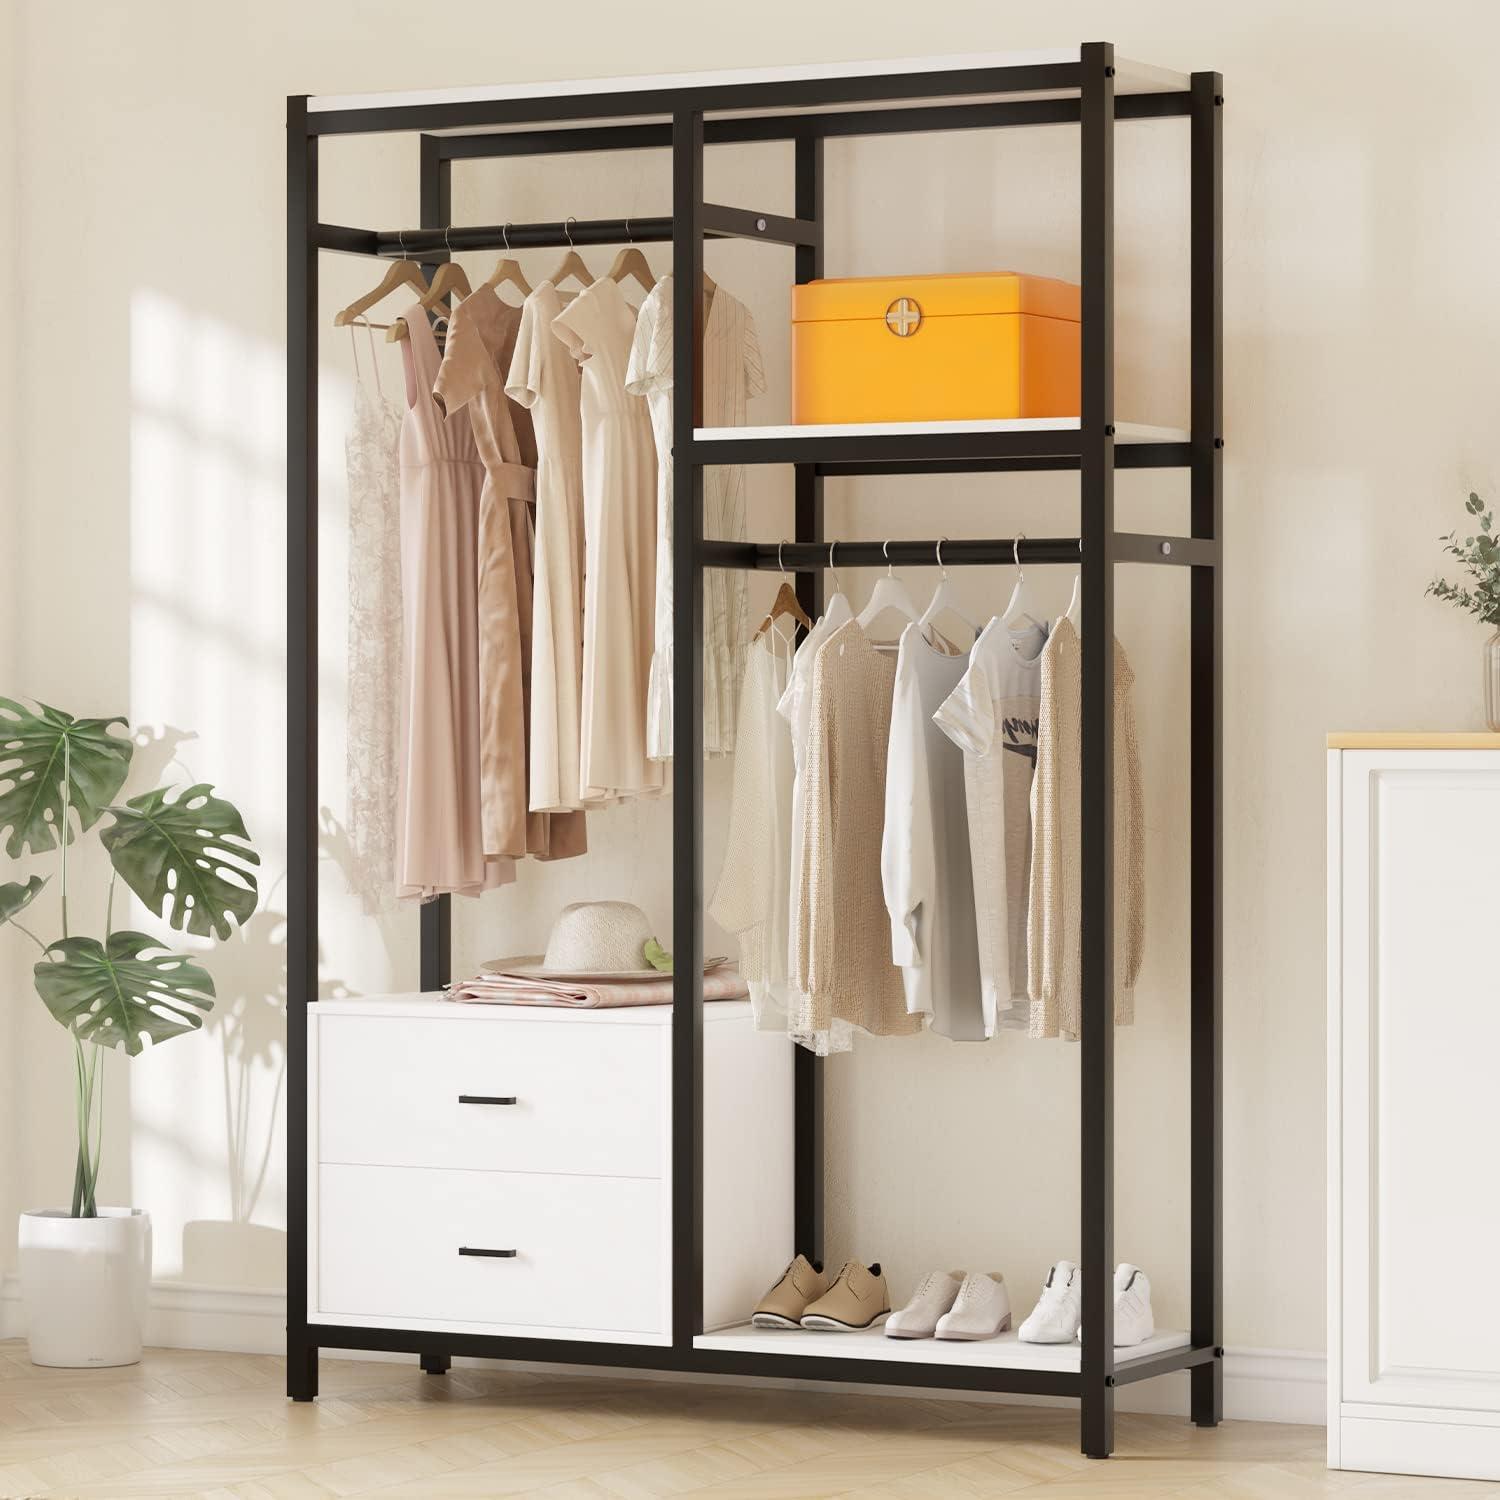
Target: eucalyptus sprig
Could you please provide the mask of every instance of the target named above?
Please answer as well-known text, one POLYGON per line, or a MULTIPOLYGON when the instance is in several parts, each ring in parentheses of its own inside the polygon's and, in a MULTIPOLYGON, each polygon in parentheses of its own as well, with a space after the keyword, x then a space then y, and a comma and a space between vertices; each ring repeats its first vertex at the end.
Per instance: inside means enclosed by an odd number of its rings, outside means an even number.
POLYGON ((1486 624, 1500 628, 1500 540, 1495 536, 1493 516, 1477 494, 1471 492, 1465 507, 1468 514, 1478 518, 1478 532, 1460 543, 1454 531, 1439 539, 1445 543, 1444 551, 1458 558, 1473 580, 1472 586, 1465 584, 1456 585, 1442 578, 1435 579, 1426 590, 1427 595, 1451 602, 1461 609, 1477 616, 1486 624))

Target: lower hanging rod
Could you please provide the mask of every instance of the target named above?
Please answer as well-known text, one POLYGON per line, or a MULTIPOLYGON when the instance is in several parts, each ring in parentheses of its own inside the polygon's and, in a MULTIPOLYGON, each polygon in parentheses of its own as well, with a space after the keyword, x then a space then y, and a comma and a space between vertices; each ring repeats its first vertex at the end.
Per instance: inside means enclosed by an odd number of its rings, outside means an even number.
POLYGON ((1079 564, 1082 544, 1079 538, 1018 538, 795 542, 770 543, 705 541, 701 544, 701 560, 705 567, 795 571, 802 572, 844 567, 909 566, 936 566, 940 546, 943 567, 1006 564, 1079 564))

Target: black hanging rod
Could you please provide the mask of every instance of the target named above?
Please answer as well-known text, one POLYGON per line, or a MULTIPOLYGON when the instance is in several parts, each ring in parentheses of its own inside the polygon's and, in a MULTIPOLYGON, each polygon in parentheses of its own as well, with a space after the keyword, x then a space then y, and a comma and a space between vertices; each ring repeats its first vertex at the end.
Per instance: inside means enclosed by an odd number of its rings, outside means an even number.
POLYGON ((1078 564, 1081 556, 1080 538, 1021 538, 805 542, 768 543, 708 541, 701 543, 703 566, 794 572, 818 571, 831 567, 934 566, 941 546, 943 566, 993 565, 1018 561, 1024 564, 1078 564))
MULTIPOLYGON (((942 566, 983 566, 1019 562, 1026 565, 1079 564, 1083 550, 1080 537, 1034 538, 1009 538, 807 542, 786 541, 777 543, 706 541, 700 544, 703 567, 800 572, 814 572, 832 567, 937 566, 940 545, 942 566)), ((1113 561, 1214 568, 1218 559, 1218 544, 1207 539, 1117 531, 1111 542, 1113 561)))
MULTIPOLYGON (((318 226, 320 248, 392 258, 416 257, 473 251, 671 242, 674 222, 669 215, 607 219, 556 221, 375 231, 326 224, 318 226)), ((816 245, 819 237, 818 227, 809 221, 716 204, 705 204, 701 213, 705 233, 713 237, 735 237, 786 245, 816 245)))

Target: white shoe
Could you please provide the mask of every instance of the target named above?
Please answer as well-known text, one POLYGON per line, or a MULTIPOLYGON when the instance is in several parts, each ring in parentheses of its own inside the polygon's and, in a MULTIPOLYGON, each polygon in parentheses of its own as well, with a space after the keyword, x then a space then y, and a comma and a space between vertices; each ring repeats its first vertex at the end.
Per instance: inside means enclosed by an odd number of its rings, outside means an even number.
POLYGON ((1078 1334, 1081 1317, 1081 1272, 1075 1263, 1064 1260, 1053 1264, 1036 1307, 1020 1327, 1019 1337, 1022 1341, 1036 1343, 1065 1343, 1073 1340, 1078 1334))
POLYGON ((989 1273, 969 1273, 965 1277, 950 1311, 939 1319, 936 1326, 936 1338, 950 1340, 981 1340, 993 1338, 1011 1326, 1011 1311, 1008 1293, 1001 1272, 989 1273))
MULTIPOLYGON (((1128 1347, 1145 1341, 1155 1332, 1149 1280, 1137 1267, 1128 1263, 1119 1263, 1114 1278, 1114 1347, 1128 1347)), ((1082 1326, 1077 1335, 1082 1343, 1082 1326)))
POLYGON ((926 1276, 918 1286, 907 1305, 891 1315, 883 1327, 886 1337, 912 1339, 932 1338, 938 1326, 939 1321, 953 1306, 965 1279, 962 1270, 946 1273, 935 1271, 926 1276))

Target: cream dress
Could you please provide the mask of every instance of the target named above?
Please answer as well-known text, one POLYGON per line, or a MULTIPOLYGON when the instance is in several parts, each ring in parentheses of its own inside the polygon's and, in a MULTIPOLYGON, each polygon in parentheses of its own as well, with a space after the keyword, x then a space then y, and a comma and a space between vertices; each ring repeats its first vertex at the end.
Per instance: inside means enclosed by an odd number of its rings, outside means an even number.
POLYGON ((748 984, 757 1029, 785 1031, 791 982, 788 964, 791 860, 789 847, 794 766, 791 729, 776 707, 786 688, 792 648, 773 628, 748 646, 738 720, 739 730, 725 858, 708 911, 716 922, 739 939, 741 973, 748 984))
MULTIPOLYGON (((672 758, 672 624, 673 602, 672 533, 673 477, 672 450, 673 278, 668 274, 648 293, 637 322, 627 377, 627 389, 648 399, 657 454, 655 625, 647 710, 648 754, 654 759, 672 758)), ((732 754, 736 743, 736 712, 746 665, 745 576, 741 570, 709 569, 704 573, 704 647, 703 652, 704 752, 709 756, 732 754)), ((747 308, 718 285, 708 301, 703 348, 703 425, 743 426, 749 398, 764 393, 766 386, 755 323, 747 308)), ((745 468, 714 466, 704 472, 704 536, 721 541, 745 538, 745 468)))
POLYGON ((531 412, 537 449, 535 566, 531 668, 529 806, 535 811, 565 812, 582 808, 579 753, 583 649, 584 527, 579 365, 551 332, 552 323, 568 301, 550 281, 542 281, 525 300, 505 386, 507 396, 531 412))
POLYGON ((636 318, 619 285, 606 277, 591 284, 552 320, 552 331, 580 363, 585 554, 579 780, 585 806, 659 795, 664 785, 664 767, 646 756, 646 701, 653 645, 651 609, 656 569, 656 464, 646 404, 626 391, 625 378, 636 318))
POLYGON ((362 368, 354 326, 350 326, 354 361, 355 413, 346 444, 349 510, 346 762, 350 885, 369 914, 391 909, 394 899, 402 634, 400 531, 400 468, 401 408, 384 396, 372 331, 364 325, 375 389, 371 391, 362 368))

